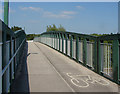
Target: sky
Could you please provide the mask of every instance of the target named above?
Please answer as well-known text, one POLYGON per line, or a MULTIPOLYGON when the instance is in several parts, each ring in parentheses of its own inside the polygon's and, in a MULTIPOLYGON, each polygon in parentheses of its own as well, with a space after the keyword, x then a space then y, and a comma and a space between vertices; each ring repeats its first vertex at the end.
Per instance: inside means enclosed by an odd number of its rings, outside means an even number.
POLYGON ((39 34, 46 31, 46 29, 47 25, 51 25, 54 24, 59 27, 60 23, 67 31, 72 32, 80 33, 85 34, 89 34, 96 33, 100 34, 117 33, 118 31, 118 3, 116 2, 10 2, 9 15, 9 26, 19 26, 23 28, 25 27, 25 32, 28 34, 39 34))

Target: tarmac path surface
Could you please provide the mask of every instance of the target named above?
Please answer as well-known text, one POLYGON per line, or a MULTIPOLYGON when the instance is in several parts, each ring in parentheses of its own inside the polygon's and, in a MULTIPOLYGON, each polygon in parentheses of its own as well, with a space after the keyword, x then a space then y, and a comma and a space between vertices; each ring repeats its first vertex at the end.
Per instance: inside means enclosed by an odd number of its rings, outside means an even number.
POLYGON ((19 76, 13 85, 13 92, 97 92, 118 92, 118 85, 103 77, 90 70, 78 63, 64 55, 53 49, 43 44, 36 42, 28 42, 28 51, 27 60, 26 62, 21 69, 21 72, 19 76), (22 89, 21 87, 22 85, 22 89))

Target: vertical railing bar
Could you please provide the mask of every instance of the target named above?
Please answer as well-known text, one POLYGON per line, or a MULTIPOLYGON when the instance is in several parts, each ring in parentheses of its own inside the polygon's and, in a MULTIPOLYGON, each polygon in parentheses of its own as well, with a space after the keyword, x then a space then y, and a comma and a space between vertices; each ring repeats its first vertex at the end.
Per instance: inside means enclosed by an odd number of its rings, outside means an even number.
MULTIPOLYGON (((12 37, 10 37, 10 60, 12 57, 12 37)), ((12 62, 10 65, 10 84, 12 81, 12 62)))
POLYGON ((77 63, 79 60, 79 38, 80 37, 76 36, 76 57, 77 63))
POLYGON ((87 59, 87 43, 85 37, 83 40, 83 63, 86 67, 87 59))
POLYGON ((108 60, 107 58, 108 62, 107 64, 108 64, 107 66, 108 68, 108 75, 109 75, 109 44, 108 46, 108 60))
POLYGON ((73 41, 72 43, 73 39, 73 36, 71 34, 70 45, 70 56, 72 59, 73 55, 73 41))
POLYGON ((119 65, 118 61, 119 63, 119 41, 114 39, 113 41, 113 45, 112 49, 113 47, 112 51, 113 55, 112 54, 113 66, 113 80, 116 82, 118 82, 119 78, 118 74, 119 75, 118 69, 119 71, 118 67, 119 68, 118 64, 119 65))
POLYGON ((62 53, 64 53, 64 34, 62 32, 62 53))
POLYGON ((67 56, 68 48, 67 50, 68 46, 67 48, 68 44, 67 42, 68 38, 67 34, 65 34, 65 38, 66 46, 66 52, 65 52, 67 56))

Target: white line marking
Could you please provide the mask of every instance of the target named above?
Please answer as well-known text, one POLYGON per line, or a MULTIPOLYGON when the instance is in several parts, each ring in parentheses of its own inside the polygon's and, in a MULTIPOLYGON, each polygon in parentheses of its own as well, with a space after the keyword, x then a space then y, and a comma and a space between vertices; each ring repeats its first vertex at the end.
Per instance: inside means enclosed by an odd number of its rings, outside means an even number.
POLYGON ((66 73, 68 77, 69 76, 71 79, 71 83, 78 87, 80 87, 85 88, 89 86, 89 83, 95 84, 95 82, 102 85, 109 85, 109 81, 108 83, 106 80, 98 78, 99 77, 90 77, 90 75, 71 75, 73 76, 69 75, 72 73, 66 73), (79 80, 85 83, 87 85, 82 85, 84 86, 80 85, 78 84, 80 84, 79 80), (80 77, 88 77, 86 79, 82 78, 77 78, 80 77), (103 83, 101 82, 99 81, 103 81, 103 83), (88 81, 93 81, 91 82, 88 81), (75 83, 76 82, 78 83, 75 83))
MULTIPOLYGON (((60 77, 67 85, 72 91, 74 94, 76 94, 75 90, 67 83, 61 75, 57 70, 51 63, 49 59, 44 52, 41 51, 45 56, 48 60, 49 63, 53 68, 60 77)), ((34 44, 41 50, 35 42, 34 44)))
MULTIPOLYGON (((81 79, 80 80, 84 82, 86 85, 81 86, 76 84, 73 80, 74 80, 79 84, 80 83, 75 77, 68 75, 72 73, 65 73, 71 78, 73 78, 71 80, 72 84, 78 87, 80 87, 85 88, 89 86, 89 84, 85 81, 81 79)), ((75 75, 74 74, 74 76, 75 76, 75 75)))

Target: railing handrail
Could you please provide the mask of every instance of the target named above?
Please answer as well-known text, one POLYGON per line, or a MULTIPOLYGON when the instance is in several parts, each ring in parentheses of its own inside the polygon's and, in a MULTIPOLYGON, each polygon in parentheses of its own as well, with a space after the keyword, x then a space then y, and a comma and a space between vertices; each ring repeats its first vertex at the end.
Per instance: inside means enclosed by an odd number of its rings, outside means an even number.
POLYGON ((11 30, 0 18, 0 23, 2 24, 0 24, 2 27, 2 32, 6 32, 8 36, 9 34, 10 36, 15 38, 16 37, 17 37, 23 33, 24 34, 25 34, 24 30, 18 30, 14 32, 11 30))
POLYGON ((0 80, 4 81, 3 82, 3 83, 4 84, 0 83, 1 84, 3 85, 0 85, 0 93, 5 93, 9 91, 12 80, 13 79, 15 78, 16 70, 17 70, 17 66, 19 65, 23 49, 24 49, 24 45, 26 40, 26 34, 24 30, 20 30, 13 32, 4 22, 0 20, 0 24, 1 26, 0 30, 1 30, 0 32, 2 32, 0 36, 2 36, 2 39, 0 44, 2 48, 0 49, 0 53, 2 56, 0 62, 1 63, 2 63, 0 67, 0 72, 1 70, 0 77, 1 79, 0 80), (10 71, 8 70, 9 68, 10 70, 10 71), (6 45, 7 44, 9 45, 6 45))
POLYGON ((23 44, 26 39, 24 39, 17 50, 16 51, 12 57, 9 61, 7 65, 6 65, 2 71, 2 77, 3 75, 8 68, 11 63, 16 55, 23 44))
POLYGON ((65 34, 77 35, 80 36, 78 35, 84 36, 88 36, 94 38, 98 37, 93 35, 84 34, 72 32, 65 31, 67 32, 59 31, 48 31, 50 32, 45 32, 41 33, 41 35, 46 34, 56 34, 60 33, 65 34))
POLYGON ((41 33, 41 35, 48 34, 59 34, 57 33, 64 34, 70 34, 74 36, 75 36, 75 35, 79 37, 80 36, 82 36, 90 38, 97 38, 99 40, 112 40, 113 38, 116 39, 120 39, 120 34, 112 34, 108 35, 98 36, 93 35, 83 34, 73 32, 69 32, 65 31, 67 32, 59 31, 48 31, 50 32, 45 32, 41 33))
POLYGON ((85 34, 81 34, 72 32, 52 31, 48 32, 46 32, 42 33, 39 37, 35 37, 34 40, 34 41, 43 43, 66 55, 73 59, 82 64, 86 67, 87 66, 97 73, 103 76, 106 72, 107 76, 109 76, 109 75, 114 78, 109 78, 113 81, 120 84, 120 82, 118 82, 118 77, 120 80, 120 74, 119 76, 120 68, 119 70, 120 59, 119 61, 120 55, 120 34, 115 34, 99 36, 94 36, 85 34), (106 70, 103 70, 105 66, 106 63, 107 67, 108 68, 109 68, 109 66, 113 68, 112 73, 113 74, 109 74, 111 70, 108 70, 107 68, 107 72, 104 71, 106 70), (79 41, 82 41, 82 45, 79 45, 79 41), (93 45, 88 45, 90 43, 93 45), (105 63, 104 65, 102 64, 105 63), (75 44, 74 42, 75 40, 75 44), (107 60, 104 60, 105 59, 107 60), (113 76, 114 75, 116 76, 113 76))

